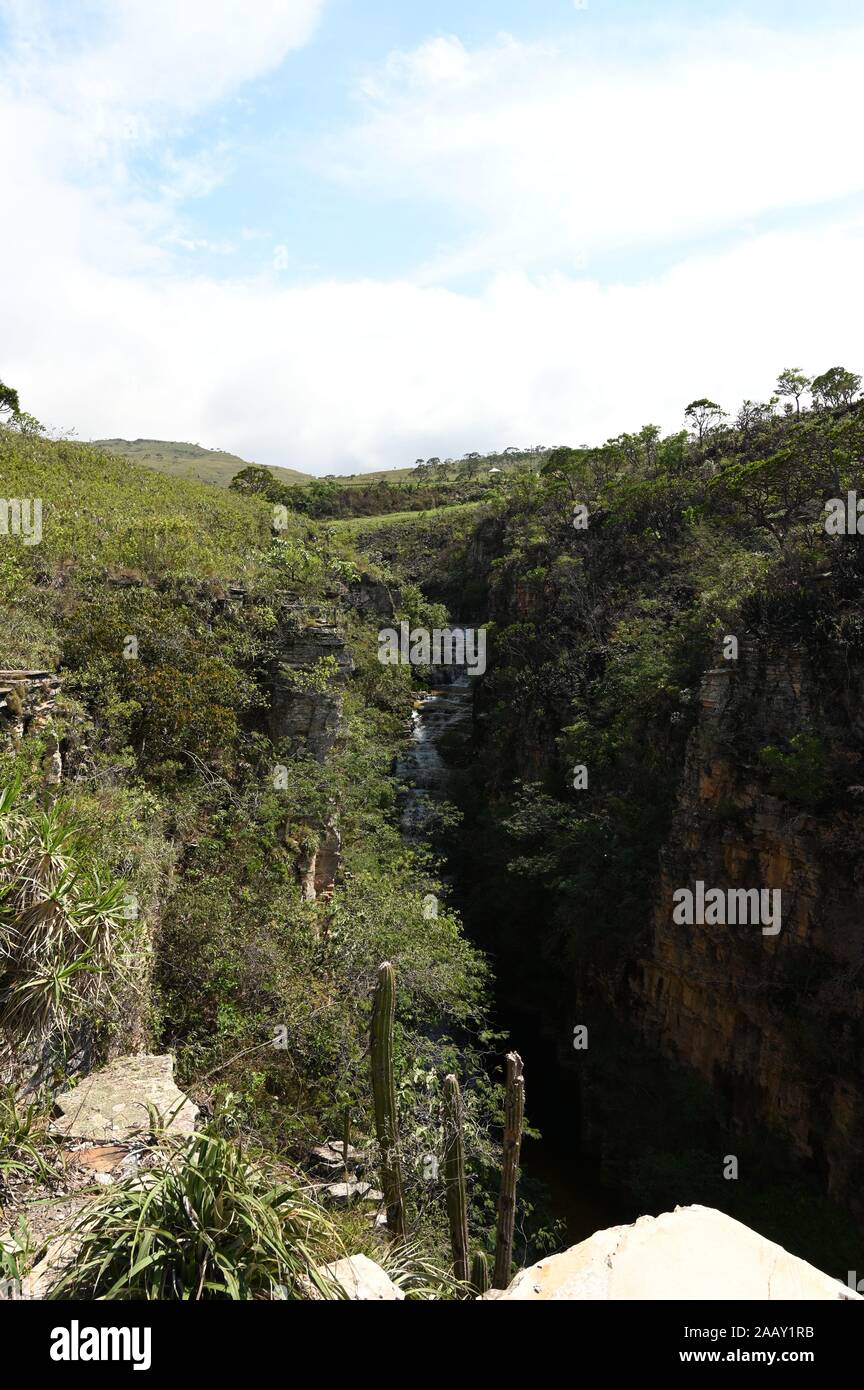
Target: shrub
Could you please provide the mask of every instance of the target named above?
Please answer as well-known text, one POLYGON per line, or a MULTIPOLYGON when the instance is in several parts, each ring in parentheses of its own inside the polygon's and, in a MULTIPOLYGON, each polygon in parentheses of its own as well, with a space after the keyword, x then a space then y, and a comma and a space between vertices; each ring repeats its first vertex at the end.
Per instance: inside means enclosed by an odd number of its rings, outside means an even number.
POLYGON ((789 742, 788 751, 783 751, 772 745, 764 747, 759 755, 761 765, 770 773, 769 789, 772 793, 807 811, 815 809, 823 799, 826 791, 827 777, 823 744, 819 737, 809 732, 803 732, 794 736, 789 742))
POLYGON ((333 1240, 332 1224, 324 1211, 303 1195, 293 1182, 279 1182, 273 1173, 248 1161, 241 1147, 213 1135, 199 1134, 187 1145, 170 1150, 165 1166, 117 1183, 87 1208, 70 1232, 81 1244, 74 1264, 55 1285, 49 1295, 52 1299, 83 1298, 158 1300, 242 1300, 310 1297, 313 1290, 326 1299, 340 1296, 314 1269, 326 1243, 333 1240))
POLYGON ((0 1030, 19 1047, 32 1041, 43 1043, 53 1031, 67 1037, 83 1018, 111 1002, 113 982, 121 972, 126 936, 123 928, 124 884, 106 877, 85 844, 82 831, 64 813, 62 802, 43 812, 31 801, 18 805, 18 786, 13 783, 0 791, 0 1030))

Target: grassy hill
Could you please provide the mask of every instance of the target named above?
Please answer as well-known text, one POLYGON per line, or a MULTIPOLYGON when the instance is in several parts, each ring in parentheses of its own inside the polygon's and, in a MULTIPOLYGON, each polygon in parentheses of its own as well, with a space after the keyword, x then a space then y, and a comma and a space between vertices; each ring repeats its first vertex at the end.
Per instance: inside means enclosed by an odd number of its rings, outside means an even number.
MULTIPOLYGON (((249 466, 250 461, 223 450, 205 448, 197 444, 149 439, 128 440, 116 438, 91 441, 93 446, 118 456, 130 458, 143 465, 170 476, 211 483, 227 488, 238 471, 249 466)), ((343 475, 327 474, 327 478, 341 486, 365 487, 382 480, 394 484, 420 480, 414 466, 343 475)), ((477 455, 476 472, 481 475, 494 465, 504 472, 528 464, 539 466, 538 450, 520 452, 477 455)), ((463 475, 464 463, 460 460, 447 460, 425 474, 426 482, 434 478, 436 483, 455 482, 463 475)), ((269 472, 283 484, 307 484, 314 475, 289 468, 267 466, 269 472)))
MULTIPOLYGON (((171 476, 213 483, 227 488, 236 473, 249 465, 249 461, 223 450, 205 448, 197 444, 149 439, 128 440, 116 438, 93 441, 94 446, 116 455, 131 458, 140 464, 171 476)), ((283 483, 299 483, 308 481, 311 475, 291 469, 273 466, 268 470, 283 483)))

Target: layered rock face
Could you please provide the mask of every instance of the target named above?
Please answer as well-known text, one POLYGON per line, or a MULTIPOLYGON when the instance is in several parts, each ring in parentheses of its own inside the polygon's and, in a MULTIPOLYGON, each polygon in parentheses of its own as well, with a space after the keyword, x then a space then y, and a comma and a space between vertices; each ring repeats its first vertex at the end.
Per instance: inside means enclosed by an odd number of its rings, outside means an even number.
POLYGON ((319 762, 324 761, 339 732, 341 713, 341 687, 353 668, 353 661, 339 632, 327 619, 326 615, 310 611, 291 624, 283 624, 278 634, 278 659, 272 679, 270 733, 274 739, 289 738, 299 751, 306 751, 319 762), (335 667, 324 682, 313 679, 325 658, 332 658, 335 667))
MULTIPOLYGON (((289 739, 294 751, 306 753, 323 764, 341 732, 343 688, 355 665, 343 637, 321 609, 296 611, 278 630, 277 653, 271 680, 270 734, 275 740, 289 739)), ((295 850, 298 876, 304 901, 331 897, 341 861, 341 838, 335 811, 324 823, 287 824, 284 838, 295 850)))
POLYGON ((847 666, 839 678, 824 670, 817 653, 798 640, 788 644, 742 639, 738 661, 720 661, 702 680, 700 716, 690 738, 673 827, 663 857, 650 948, 630 974, 632 1010, 637 1025, 650 1045, 700 1071, 722 1100, 731 1131, 760 1123, 776 1127, 820 1176, 829 1194, 861 1212, 864 1139, 864 804, 860 804, 863 669, 847 666), (759 925, 678 925, 674 919, 675 892, 701 882, 708 888, 778 888, 782 894, 781 928, 776 935, 763 934, 759 925), (826 790, 817 814, 800 809, 808 800, 773 796, 758 751, 810 728, 819 729, 825 755, 826 790))

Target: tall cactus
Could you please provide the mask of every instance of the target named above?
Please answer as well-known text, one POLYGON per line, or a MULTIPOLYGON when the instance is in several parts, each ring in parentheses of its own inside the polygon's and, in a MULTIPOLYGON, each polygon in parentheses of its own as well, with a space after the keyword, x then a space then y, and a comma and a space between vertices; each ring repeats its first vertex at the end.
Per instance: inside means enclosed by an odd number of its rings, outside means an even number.
POLYGON ((493 1287, 503 1289, 509 1286, 515 1222, 516 1194, 524 1114, 524 1092, 523 1065, 519 1054, 510 1051, 507 1055, 505 1110, 501 1183, 499 1195, 496 1246, 493 1279, 493 1287))
POLYGON ((370 1045, 372 1080, 376 1136, 381 1153, 381 1182, 386 1208, 388 1228, 395 1237, 405 1239, 405 1225, 401 1170, 399 1156, 399 1136, 393 1056, 393 1032, 395 1012, 395 974, 391 963, 385 961, 379 968, 373 1004, 370 1045))
POLYGON ((454 1272, 457 1279, 464 1282, 468 1280, 468 1238, 467 1197, 462 1120, 462 1101, 457 1077, 450 1073, 444 1080, 444 1164, 447 1204, 454 1272))
POLYGON ((478 1296, 487 1292, 490 1287, 490 1276, 488 1259, 485 1252, 477 1250, 473 1256, 471 1268, 470 1283, 474 1291, 478 1296))

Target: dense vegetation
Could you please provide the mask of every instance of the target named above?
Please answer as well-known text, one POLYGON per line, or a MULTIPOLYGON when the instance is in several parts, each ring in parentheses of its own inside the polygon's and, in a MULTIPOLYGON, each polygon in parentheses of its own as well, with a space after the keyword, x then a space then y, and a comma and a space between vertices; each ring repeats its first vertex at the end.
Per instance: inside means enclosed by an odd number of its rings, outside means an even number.
MULTIPOLYGON (((28 547, 10 535, 0 549, 0 647, 4 668, 59 670, 63 688, 49 719, 20 739, 2 738, 0 782, 11 788, 2 805, 4 889, 1 928, 16 943, 35 915, 45 929, 24 951, 12 952, 1 980, 6 1073, 26 1049, 46 1084, 59 1085, 81 1064, 140 1047, 176 1052, 179 1080, 203 1106, 217 1132, 241 1140, 268 1161, 298 1166, 327 1135, 341 1135, 347 1112, 355 1142, 372 1145, 367 1044, 371 989, 380 960, 394 960, 399 977, 398 1078, 412 1224, 419 1233, 418 1261, 444 1251, 443 1192, 420 1159, 440 1148, 439 1081, 451 1070, 471 1080, 467 1131, 476 1180, 476 1220, 481 1236, 490 1219, 482 1176, 493 1160, 490 1126, 498 1105, 482 1064, 485 965, 449 912, 429 853, 402 845, 390 763, 403 739, 412 697, 410 673, 378 664, 375 626, 351 615, 351 588, 384 579, 342 539, 299 518, 273 536, 270 507, 257 499, 160 476, 91 447, 11 426, 0 431, 0 475, 6 497, 42 497, 42 544, 28 547), (271 679, 286 634, 323 604, 340 613, 356 669, 344 696, 342 732, 324 762, 270 732, 271 679), (297 863, 336 812, 341 836, 341 870, 332 900, 303 901, 297 863), (46 785, 45 768, 52 747, 62 752, 63 783, 46 785), (422 903, 431 891, 441 896, 442 910, 428 921, 422 903), (287 770, 277 788, 273 767, 287 770)), ((352 1212, 334 1219, 355 1249, 379 1244, 364 1220, 352 1212)), ((399 601, 414 620, 428 616, 425 601, 407 584, 399 601)), ((308 683, 326 693, 332 672, 325 666, 308 683)))
POLYGON ((243 495, 262 497, 284 511, 291 511, 318 519, 380 516, 392 513, 415 512, 491 499, 495 492, 496 480, 494 476, 480 477, 478 466, 472 463, 469 470, 461 470, 452 477, 445 475, 437 478, 426 465, 415 471, 411 478, 395 482, 380 476, 369 482, 329 479, 314 479, 306 485, 286 485, 262 468, 251 466, 238 472, 231 483, 231 489, 243 495))
MULTIPOLYGON (((863 488, 864 412, 856 376, 838 367, 809 382, 795 369, 777 382, 788 404, 746 402, 732 421, 707 397, 686 407, 687 429, 664 438, 654 425, 596 447, 541 450, 508 463, 493 479, 479 454, 436 476, 436 459, 396 483, 329 480, 288 487, 260 468, 240 471, 230 491, 164 476, 85 444, 47 440, 10 394, 0 435, 0 492, 43 501, 43 538, 37 546, 0 536, 0 665, 60 671, 63 689, 49 716, 16 738, 14 690, 0 750, 0 931, 4 945, 0 1014, 7 1074, 23 1056, 56 1089, 81 1067, 140 1045, 177 1054, 179 1081, 204 1108, 208 1130, 192 1165, 167 1171, 158 1200, 176 1217, 201 1198, 200 1168, 220 1172, 251 1234, 240 1265, 224 1271, 215 1234, 212 1296, 265 1296, 279 1283, 299 1289, 287 1250, 304 1209, 302 1166, 313 1146, 349 1125, 357 1143, 373 1147, 367 1049, 371 991, 379 962, 393 960, 398 976, 397 1080, 418 1296, 429 1296, 428 1262, 447 1265, 443 1186, 426 1160, 442 1147, 441 1081, 455 1071, 466 1095, 472 1243, 489 1244, 500 1097, 490 1080, 489 973, 476 939, 500 960, 499 999, 542 1012, 554 978, 603 1010, 616 998, 647 918, 701 676, 724 632, 786 624, 843 659, 860 645, 861 540, 825 532, 825 502, 863 488), (411 671, 376 661, 377 618, 357 598, 384 589, 401 617, 433 626, 449 612, 491 620, 491 666, 477 693, 478 773, 464 803, 471 840, 448 841, 472 930, 469 939, 440 879, 439 846, 407 845, 399 834, 392 766, 413 700, 411 671), (336 623, 354 660, 349 678, 327 662, 294 678, 298 690, 341 699, 341 730, 323 760, 273 730, 273 678, 293 634, 323 613, 336 623), (299 866, 338 818, 341 863, 332 895, 304 898, 299 866), (573 794, 573 767, 591 768, 587 791, 573 794), (45 779, 53 750, 62 754, 62 782, 45 779), (256 1222, 273 1232, 262 1255, 256 1222), (430 892, 441 906, 431 919, 423 907, 430 892)), ((637 1151, 642 1114, 615 1110, 616 1069, 631 1065, 623 1041, 596 1087, 608 1100, 609 1167, 646 1206, 708 1199, 698 1147, 681 1131, 637 1151)), ((821 728, 746 751, 767 788, 800 810, 823 807, 836 780, 821 728)), ((0 1107, 0 1187, 32 1151, 51 1169, 36 1116, 0 1107)), ((315 1223, 315 1255, 380 1247, 367 1223, 353 1210, 315 1223)), ((92 1274, 121 1231, 134 1227, 134 1191, 106 1204, 81 1268, 92 1274)), ((196 1264, 196 1236, 185 1231, 147 1277, 161 1294, 196 1264)), ((667 1076, 662 1084, 686 1124, 712 1125, 709 1100, 691 1080, 667 1076)), ((522 1259, 549 1240, 524 1205, 522 1259)), ((665 1073, 644 1060, 647 1109, 665 1073)), ((116 1297, 137 1291, 112 1264, 116 1297)), ((769 1227, 765 1211, 742 1213, 769 1227)))
MULTIPOLYGON (((783 1137, 759 1135, 747 1149, 754 1184, 724 1184, 710 1155, 723 1143, 722 1107, 691 1077, 662 1064, 623 1029, 630 968, 648 941, 661 847, 667 842, 687 739, 696 722, 701 675, 720 660, 724 634, 748 635, 765 649, 803 645, 820 677, 819 699, 807 728, 791 726, 769 744, 748 724, 736 730, 734 753, 766 794, 783 799, 787 818, 836 810, 857 845, 864 827, 849 781, 856 746, 832 737, 828 716, 850 688, 850 667, 861 658, 860 592, 864 558, 861 536, 826 532, 826 503, 864 488, 864 409, 857 377, 838 368, 813 382, 813 404, 746 403, 732 421, 709 401, 688 408, 691 429, 665 438, 651 426, 591 450, 567 449, 551 453, 539 476, 522 473, 473 541, 487 576, 491 663, 477 696, 479 753, 467 819, 470 856, 457 854, 472 934, 496 951, 504 1016, 518 1011, 544 1021, 559 1056, 566 1054, 574 1018, 594 1026, 608 1044, 589 1053, 580 1070, 605 1173, 617 1175, 644 1211, 691 1199, 720 1206, 828 1267, 843 1269, 841 1250, 857 1248, 846 1217, 819 1203, 819 1184, 796 1187, 783 1137), (477 861, 486 867, 480 882, 470 869, 477 861), (588 781, 575 789, 580 766, 588 781)), ((802 990, 790 997, 790 1030, 817 1037, 826 1024, 815 984, 827 967, 812 952, 802 970, 802 990)), ((800 373, 784 374, 779 385, 800 388, 800 373)))

